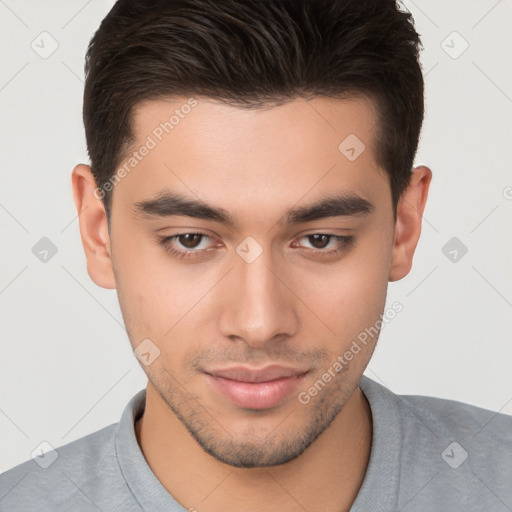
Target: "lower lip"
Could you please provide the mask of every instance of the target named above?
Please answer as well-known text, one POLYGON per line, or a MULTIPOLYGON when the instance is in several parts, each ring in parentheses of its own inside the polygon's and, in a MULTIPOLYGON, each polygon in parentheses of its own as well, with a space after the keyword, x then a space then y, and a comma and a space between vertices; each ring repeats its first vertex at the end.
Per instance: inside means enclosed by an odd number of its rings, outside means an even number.
POLYGON ((214 388, 235 405, 242 408, 257 410, 269 409, 277 405, 294 391, 302 380, 304 375, 282 378, 265 382, 245 382, 237 381, 207 374, 208 379, 214 388))

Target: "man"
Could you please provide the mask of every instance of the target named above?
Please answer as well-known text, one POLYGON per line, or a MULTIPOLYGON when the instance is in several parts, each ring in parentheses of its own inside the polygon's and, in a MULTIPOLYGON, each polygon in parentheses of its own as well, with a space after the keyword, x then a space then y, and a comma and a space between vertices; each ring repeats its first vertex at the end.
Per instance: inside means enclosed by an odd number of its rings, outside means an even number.
POLYGON ((91 165, 77 165, 73 172, 73 187, 89 274, 98 286, 116 289, 130 342, 150 381, 128 404, 120 422, 57 449, 58 457, 46 470, 29 461, 1 475, 0 510, 339 511, 511 510, 512 419, 462 403, 426 397, 399 396, 362 375, 372 355, 381 326, 398 304, 385 311, 387 283, 401 279, 410 271, 432 174, 426 166, 412 168, 423 117, 423 80, 418 60, 419 37, 408 16, 388 0, 301 1, 185 0, 119 0, 104 20, 91 42, 87 55, 84 120, 91 165))

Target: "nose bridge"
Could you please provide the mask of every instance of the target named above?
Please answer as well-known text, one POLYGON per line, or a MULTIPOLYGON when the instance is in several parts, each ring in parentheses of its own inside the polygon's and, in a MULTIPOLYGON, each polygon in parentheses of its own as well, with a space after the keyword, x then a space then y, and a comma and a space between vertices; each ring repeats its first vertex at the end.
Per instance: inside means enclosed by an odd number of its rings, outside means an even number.
POLYGON ((270 248, 257 248, 249 241, 248 245, 241 244, 237 249, 233 271, 229 273, 230 285, 230 293, 225 303, 221 316, 221 330, 225 336, 240 338, 249 344, 261 347, 268 341, 279 335, 293 335, 297 326, 297 318, 294 309, 292 298, 286 288, 278 277, 270 248), (260 253, 255 259, 255 249, 260 253))

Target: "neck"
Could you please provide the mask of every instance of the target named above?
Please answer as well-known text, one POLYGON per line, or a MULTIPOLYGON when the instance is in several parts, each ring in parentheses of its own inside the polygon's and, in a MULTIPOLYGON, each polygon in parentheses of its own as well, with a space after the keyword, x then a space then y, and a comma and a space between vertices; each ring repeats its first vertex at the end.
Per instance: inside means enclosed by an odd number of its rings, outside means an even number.
POLYGON ((369 404, 357 386, 342 410, 327 429, 297 458, 285 464, 262 468, 235 468, 217 460, 202 449, 163 401, 152 385, 148 383, 144 416, 135 424, 138 443, 153 473, 172 496, 187 509, 205 512, 230 509, 229 504, 235 504, 238 512, 253 510, 312 511, 348 511, 355 500, 364 478, 371 450, 372 430, 372 419, 369 404))

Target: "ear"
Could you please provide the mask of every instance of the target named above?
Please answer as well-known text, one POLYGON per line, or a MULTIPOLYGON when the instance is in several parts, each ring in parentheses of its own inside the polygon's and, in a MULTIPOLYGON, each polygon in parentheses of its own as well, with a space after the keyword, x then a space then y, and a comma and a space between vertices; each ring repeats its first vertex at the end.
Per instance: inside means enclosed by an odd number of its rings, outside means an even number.
POLYGON ((390 282, 399 280, 406 276, 411 270, 414 253, 420 236, 421 230, 422 218, 427 199, 429 187, 432 177, 432 172, 427 166, 420 166, 413 169, 409 184, 400 199, 397 206, 397 217, 395 227, 392 258, 389 277, 390 282))
POLYGON ((96 188, 96 182, 89 166, 80 163, 72 171, 72 183, 74 200, 78 213, 79 224, 81 237, 87 261, 87 271, 92 280, 98 285, 104 288, 112 289, 116 287, 111 256, 110 241, 107 218, 104 206, 96 188))

